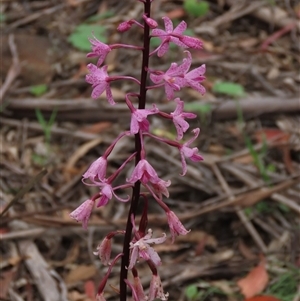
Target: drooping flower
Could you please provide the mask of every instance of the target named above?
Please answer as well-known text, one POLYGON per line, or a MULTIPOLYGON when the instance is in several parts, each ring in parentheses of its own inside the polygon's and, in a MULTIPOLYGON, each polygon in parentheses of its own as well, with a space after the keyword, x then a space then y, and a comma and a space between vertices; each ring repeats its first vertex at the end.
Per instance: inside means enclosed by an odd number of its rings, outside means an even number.
POLYGON ((185 228, 173 211, 170 210, 166 211, 166 212, 168 223, 170 230, 172 238, 172 244, 174 241, 176 236, 181 235, 185 235, 191 231, 186 230, 185 228))
POLYGON ((141 159, 137 165, 135 167, 132 173, 130 178, 126 181, 130 183, 134 183, 139 180, 144 184, 148 183, 149 181, 152 183, 158 183, 160 180, 155 170, 146 159, 141 159))
POLYGON ((106 158, 102 156, 99 158, 91 164, 87 171, 83 174, 83 180, 88 179, 89 179, 92 181, 99 179, 97 180, 102 180, 105 178, 107 166, 107 158, 106 158))
POLYGON ((197 128, 192 131, 194 133, 194 137, 193 137, 185 143, 180 146, 179 149, 180 152, 182 165, 183 171, 181 175, 183 176, 186 174, 187 170, 186 162, 185 157, 189 158, 190 159, 195 162, 198 162, 203 160, 203 158, 199 153, 199 151, 197 147, 192 148, 188 147, 195 141, 198 136, 200 132, 200 130, 201 129, 197 128))
POLYGON ((149 130, 149 121, 147 120, 147 116, 150 115, 155 114, 159 112, 158 108, 154 105, 153 104, 153 109, 133 109, 133 110, 131 114, 131 119, 130 130, 131 134, 136 134, 140 131, 139 130, 148 132, 149 130))
POLYGON ((88 220, 89 220, 94 205, 94 201, 90 199, 88 199, 72 212, 70 213, 70 217, 74 219, 78 222, 82 222, 82 225, 84 229, 87 229, 88 220))
POLYGON ((87 56, 88 57, 99 57, 97 64, 98 67, 103 63, 108 53, 112 50, 109 45, 106 44, 100 41, 94 36, 94 38, 90 38, 89 40, 92 45, 92 52, 88 53, 87 56))
POLYGON ((197 117, 197 115, 193 113, 191 113, 183 112, 184 104, 184 102, 180 100, 180 98, 173 99, 177 104, 175 111, 172 113, 171 114, 173 117, 173 122, 176 128, 177 132, 177 140, 181 140, 183 137, 183 133, 185 133, 189 127, 189 123, 184 120, 184 118, 187 118, 192 119, 197 117))
POLYGON ((108 66, 104 66, 98 69, 96 65, 89 63, 87 67, 90 73, 86 75, 86 82, 93 85, 92 86, 93 90, 91 96, 93 99, 97 99, 105 90, 106 92, 107 99, 111 106, 115 104, 110 87, 109 82, 109 77, 107 73, 107 70, 108 66))
POLYGON ((128 269, 132 269, 136 263, 139 257, 144 259, 145 261, 150 260, 157 266, 161 265, 161 260, 159 256, 155 250, 149 245, 152 244, 159 244, 163 243, 166 239, 166 234, 164 233, 162 237, 158 238, 152 238, 152 231, 153 230, 149 229, 147 234, 146 235, 135 242, 131 242, 130 246, 131 252, 130 262, 128 268, 128 269))
POLYGON ((124 280, 126 283, 131 289, 132 293, 132 297, 134 301, 148 301, 148 297, 145 295, 140 278, 138 277, 134 277, 134 280, 133 285, 128 279, 124 279, 124 280))
POLYGON ((154 191, 153 192, 161 199, 162 199, 162 195, 165 195, 168 199, 169 195, 169 192, 167 188, 168 187, 171 185, 171 180, 165 181, 161 179, 156 183, 151 183, 152 186, 154 191))
POLYGON ((174 29, 173 28, 173 24, 170 18, 166 17, 163 17, 165 28, 165 30, 159 29, 153 29, 152 32, 152 36, 158 37, 161 41, 161 43, 158 49, 157 53, 158 57, 161 57, 168 51, 170 42, 174 43, 180 47, 185 48, 187 47, 184 43, 180 41, 178 37, 175 37, 171 35, 174 34, 180 36, 181 36, 186 29, 187 27, 186 23, 184 21, 180 22, 178 26, 174 29))
POLYGON ((168 299, 169 294, 167 293, 165 294, 163 290, 162 284, 159 275, 154 275, 153 273, 152 278, 150 284, 150 286, 148 300, 151 301, 155 300, 157 298, 163 301, 167 301, 168 299))
POLYGON ((106 205, 107 204, 109 200, 111 200, 113 196, 118 200, 122 202, 126 202, 129 201, 130 197, 129 196, 126 198, 125 199, 121 198, 115 194, 114 190, 116 190, 120 188, 126 188, 127 184, 116 187, 113 188, 111 184, 105 179, 100 182, 95 183, 95 185, 101 187, 101 193, 102 195, 99 200, 97 204, 97 207, 101 207, 106 205))
POLYGON ((97 251, 92 253, 95 255, 98 255, 101 262, 105 265, 109 265, 110 261, 111 253, 111 239, 107 238, 107 236, 106 236, 101 243, 97 247, 97 251))

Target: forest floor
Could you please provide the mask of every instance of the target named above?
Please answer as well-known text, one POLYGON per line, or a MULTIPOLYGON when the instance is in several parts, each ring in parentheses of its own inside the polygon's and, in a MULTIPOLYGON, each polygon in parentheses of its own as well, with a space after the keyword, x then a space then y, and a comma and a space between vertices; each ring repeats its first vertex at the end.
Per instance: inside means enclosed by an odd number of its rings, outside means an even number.
MULTIPOLYGON (((205 160, 199 163, 189 161, 187 175, 182 178, 179 153, 165 145, 155 143, 147 145, 147 157, 162 178, 171 180, 170 197, 164 201, 180 218, 185 227, 192 230, 188 235, 178 237, 173 245, 168 237, 166 244, 155 246, 163 262, 159 270, 165 292, 170 292, 169 301, 241 301, 254 295, 268 295, 283 301, 300 301, 300 231, 299 227, 300 199, 300 107, 299 103, 300 65, 300 7, 297 1, 269 0, 246 1, 218 0, 203 1, 199 11, 193 8, 197 1, 154 0, 152 15, 162 27, 162 16, 168 16, 176 23, 186 20, 190 34, 203 40, 203 50, 192 50, 193 68, 205 63, 207 68, 204 84, 207 92, 204 96, 190 89, 182 89, 177 95, 186 102, 186 109, 197 114, 198 118, 191 121, 191 128, 200 127, 202 132, 194 143, 205 160)), ((141 20, 143 5, 136 0, 118 1, 75 0, 13 1, 3 0, 0 7, 1 45, 1 129, 0 176, 1 198, 1 255, 0 300, 25 301, 93 301, 99 284, 107 269, 93 253, 99 243, 109 231, 125 228, 128 204, 113 201, 103 208, 94 209, 87 231, 68 214, 97 191, 82 184, 81 177, 91 163, 99 157, 120 132, 128 129, 130 117, 124 102, 125 93, 136 89, 137 85, 118 81, 111 86, 117 104, 110 108, 104 94, 97 100, 91 99, 91 87, 83 80, 87 72, 86 63, 95 61, 85 57, 90 48, 87 38, 93 34, 109 43, 142 44, 142 32, 137 26, 122 35, 116 31, 118 24, 127 19, 141 20)), ((109 74, 139 77, 141 57, 134 51, 115 49, 106 58, 109 74)), ((109 172, 115 170, 133 151, 134 139, 126 136, 111 154, 109 172)), ((150 201, 149 225, 156 236, 169 231, 165 215, 157 204, 150 201)), ((172 61, 180 63, 185 55, 176 45, 163 58, 151 57, 151 67, 166 70, 172 61)), ((155 116, 151 116, 151 132, 161 136, 175 138, 174 127, 155 116)), ((171 113, 175 104, 167 101, 163 89, 149 92, 149 107, 153 98, 160 109, 171 113)), ((105 291, 107 300, 118 300, 118 265, 114 268, 105 291)), ((149 271, 141 262, 139 272, 146 290, 150 281, 149 271)), ((122 238, 115 238, 113 248, 114 255, 122 251, 122 238)), ((258 301, 275 301, 261 297, 258 301)), ((184 139, 192 137, 189 130, 184 139)), ((128 176, 121 175, 120 183, 128 176)))

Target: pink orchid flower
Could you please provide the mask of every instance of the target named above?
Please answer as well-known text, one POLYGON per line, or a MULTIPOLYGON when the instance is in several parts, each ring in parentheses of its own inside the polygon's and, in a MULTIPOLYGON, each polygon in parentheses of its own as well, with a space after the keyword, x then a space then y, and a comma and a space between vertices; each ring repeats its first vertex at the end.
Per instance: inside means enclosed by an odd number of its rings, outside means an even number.
POLYGON ((71 218, 75 219, 78 222, 82 222, 82 225, 84 229, 87 229, 87 225, 94 206, 94 201, 90 199, 88 199, 72 212, 69 214, 71 218))
POLYGON ((173 28, 173 24, 170 18, 166 17, 161 18, 164 20, 165 30, 159 29, 153 29, 152 31, 152 35, 161 39, 161 43, 158 49, 157 53, 158 57, 161 57, 168 51, 170 42, 171 42, 183 48, 187 48, 187 46, 176 37, 172 36, 172 34, 174 34, 180 36, 186 30, 187 26, 187 25, 184 21, 180 22, 178 26, 174 29, 173 28))
POLYGON ((92 52, 91 52, 87 54, 87 57, 99 57, 98 61, 97 62, 97 67, 99 67, 104 61, 108 53, 112 50, 110 46, 100 41, 94 36, 94 38, 90 38, 89 40, 92 45, 92 52))
POLYGON ((192 131, 194 133, 194 137, 189 140, 185 143, 180 146, 179 149, 180 152, 182 165, 183 171, 181 175, 183 176, 186 174, 187 170, 186 162, 185 157, 189 158, 190 159, 195 162, 198 162, 203 160, 203 158, 199 153, 199 151, 197 147, 192 148, 188 147, 195 141, 198 136, 200 132, 200 130, 201 129, 197 128, 192 131))
POLYGON ((93 90, 91 96, 94 100, 101 96, 101 95, 105 90, 106 92, 107 99, 111 106, 115 104, 110 87, 109 82, 109 77, 107 73, 107 70, 108 66, 104 66, 98 69, 96 65, 90 63, 86 66, 90 72, 91 73, 86 75, 86 81, 92 85, 93 90))
POLYGON ((177 105, 175 110, 172 114, 171 112, 171 116, 173 117, 173 122, 176 128, 177 134, 177 140, 181 140, 183 137, 183 133, 184 133, 188 130, 189 126, 189 123, 183 119, 186 118, 192 119, 197 117, 197 115, 193 113, 183 112, 184 104, 185 103, 179 99, 181 98, 177 98, 173 100, 177 103, 177 105))
POLYGON ((130 130, 131 134, 136 134, 140 131, 139 130, 148 132, 149 130, 149 121, 147 120, 147 116, 150 115, 155 114, 159 112, 159 109, 154 105, 153 104, 153 109, 133 109, 133 110, 131 114, 131 119, 130 130))
POLYGON ((150 180, 151 183, 158 183, 160 180, 155 170, 146 159, 141 159, 134 169, 131 176, 128 180, 126 181, 130 183, 134 183, 140 180, 143 184, 147 184, 150 180))
POLYGON ((186 230, 185 228, 173 211, 169 210, 170 211, 166 211, 167 218, 172 238, 172 243, 174 243, 175 237, 179 235, 185 235, 191 231, 186 230))
POLYGON ((164 232, 162 237, 158 238, 152 238, 152 231, 153 230, 149 229, 147 234, 146 235, 135 242, 131 242, 130 246, 131 252, 130 262, 128 268, 128 269, 132 269, 136 263, 139 257, 144 259, 145 261, 150 260, 157 266, 161 265, 161 260, 159 256, 155 250, 149 245, 152 244, 160 244, 166 241, 166 235, 164 232))
POLYGON ((92 181, 99 179, 97 180, 102 180, 105 178, 107 166, 107 159, 104 157, 102 156, 99 158, 91 164, 87 171, 83 174, 83 180, 88 179, 89 179, 92 181))

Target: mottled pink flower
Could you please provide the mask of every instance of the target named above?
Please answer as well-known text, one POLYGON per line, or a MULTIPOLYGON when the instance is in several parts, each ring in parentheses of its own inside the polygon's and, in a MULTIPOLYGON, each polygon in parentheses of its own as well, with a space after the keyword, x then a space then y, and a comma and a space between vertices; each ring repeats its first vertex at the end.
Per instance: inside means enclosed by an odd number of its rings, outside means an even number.
POLYGON ((99 158, 91 164, 87 171, 83 174, 83 180, 88 179, 89 179, 92 181, 99 179, 97 180, 102 180, 105 178, 107 166, 107 159, 102 156, 99 158))
MULTIPOLYGON (((206 70, 206 68, 205 64, 204 64, 199 67, 189 72, 184 74, 184 81, 183 86, 187 87, 188 86, 197 91, 203 95, 206 91, 205 88, 199 83, 205 80, 205 78, 204 74, 206 70)), ((192 62, 192 58, 190 53, 189 51, 185 51, 187 54, 187 58, 185 58, 186 62, 186 66, 189 66, 187 70, 189 69, 192 62)))
POLYGON ((130 197, 129 196, 126 198, 125 199, 121 198, 115 194, 114 190, 119 189, 117 188, 122 188, 121 186, 113 188, 111 184, 106 181, 108 180, 105 179, 100 182, 94 182, 95 184, 96 185, 102 188, 101 191, 102 196, 100 198, 97 204, 97 207, 101 207, 106 205, 110 199, 112 199, 113 196, 118 200, 122 202, 126 202, 129 201, 130 197))
POLYGON ((187 47, 184 43, 180 41, 178 37, 175 37, 171 35, 174 34, 177 36, 181 36, 184 31, 186 30, 187 26, 185 22, 184 21, 180 22, 178 26, 174 29, 173 28, 173 24, 170 18, 166 17, 161 18, 164 20, 165 30, 159 29, 153 29, 152 32, 152 36, 158 37, 161 41, 161 43, 159 47, 158 46, 158 51, 157 53, 158 57, 161 57, 168 51, 169 47, 169 43, 172 42, 180 47, 185 48, 187 47))
POLYGON ((184 120, 184 118, 187 118, 192 119, 197 117, 197 115, 193 113, 191 113, 183 112, 184 104, 184 102, 180 100, 180 98, 173 99, 177 104, 175 111, 172 113, 171 114, 173 117, 173 122, 176 128, 177 132, 177 140, 181 140, 183 137, 183 133, 185 133, 189 127, 189 123, 184 120))
POLYGON ((155 114, 159 112, 158 108, 154 105, 153 104, 153 109, 134 109, 132 113, 131 114, 131 119, 130 130, 131 134, 136 134, 140 131, 139 130, 148 132, 149 130, 149 121, 147 120, 147 116, 150 115, 155 114))
POLYGON ((193 143, 198 136, 200 132, 200 130, 201 129, 197 128, 192 131, 194 133, 194 137, 189 140, 185 143, 180 146, 179 149, 181 157, 182 167, 183 167, 183 171, 181 175, 183 176, 186 174, 187 170, 186 162, 185 157, 189 158, 190 159, 195 162, 198 162, 203 160, 203 158, 199 153, 199 151, 197 147, 191 148, 189 147, 191 143, 193 143))
POLYGON ((187 56, 189 57, 183 59, 183 61, 181 65, 177 65, 177 63, 172 63, 170 67, 166 72, 160 71, 152 71, 150 75, 151 80, 156 84, 158 84, 162 82, 164 82, 165 88, 165 92, 168 100, 170 100, 174 98, 174 91, 178 91, 183 87, 187 86, 187 81, 185 80, 185 76, 191 65, 191 57, 187 56))
POLYGON ((168 299, 169 294, 167 293, 165 294, 163 290, 162 284, 159 275, 155 275, 153 274, 151 279, 149 292, 148 301, 153 301, 158 298, 159 299, 163 301, 167 301, 168 299))
POLYGON ((166 239, 166 234, 163 233, 163 236, 159 238, 152 238, 152 231, 153 230, 149 229, 147 234, 136 242, 131 242, 130 245, 131 252, 130 261, 128 268, 128 269, 132 269, 136 263, 139 257, 144 259, 145 261, 150 260, 157 266, 161 265, 161 260, 159 256, 155 250, 149 245, 152 244, 159 244, 163 243, 166 239))
POLYGON ((168 187, 171 185, 171 181, 170 180, 166 181, 159 179, 161 180, 156 183, 151 183, 155 194, 161 199, 162 199, 162 195, 165 195, 168 199, 169 195, 169 192, 167 188, 168 187))
POLYGON ((139 161, 139 162, 135 167, 130 178, 126 181, 133 184, 139 180, 144 184, 148 183, 149 181, 152 183, 158 183, 160 180, 155 170, 146 159, 143 159, 139 161))
POLYGON ((94 201, 90 199, 88 199, 72 212, 70 213, 70 217, 74 219, 78 222, 82 222, 82 225, 84 229, 87 229, 88 220, 89 220, 94 205, 94 201))
POLYGON ((109 82, 109 77, 107 73, 107 70, 108 66, 104 66, 98 69, 96 65, 90 63, 86 66, 90 72, 91 73, 86 75, 86 82, 93 85, 92 86, 93 89, 91 97, 96 100, 105 90, 106 92, 107 99, 111 106, 115 104, 110 87, 109 82))
POLYGON ((110 261, 111 253, 111 239, 105 237, 101 243, 97 247, 97 251, 92 253, 95 255, 98 255, 101 262, 105 265, 109 265, 110 261))
POLYGON ((185 235, 191 231, 186 230, 185 228, 180 221, 173 211, 169 211, 171 210, 167 211, 166 212, 167 218, 172 238, 172 244, 174 241, 176 236, 181 235, 185 235))
POLYGON ((91 39, 91 37, 89 40, 92 45, 92 52, 88 53, 87 56, 88 57, 99 57, 97 64, 98 67, 103 63, 108 53, 112 50, 109 45, 106 44, 100 41, 94 36, 95 37, 91 39))

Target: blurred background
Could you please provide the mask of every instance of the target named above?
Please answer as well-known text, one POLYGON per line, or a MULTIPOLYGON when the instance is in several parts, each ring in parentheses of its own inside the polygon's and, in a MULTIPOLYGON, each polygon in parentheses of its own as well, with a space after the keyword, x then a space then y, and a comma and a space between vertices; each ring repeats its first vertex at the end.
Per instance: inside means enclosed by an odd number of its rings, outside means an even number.
MULTIPOLYGON (((191 128, 201 127, 201 134, 195 142, 205 160, 200 163, 188 162, 187 177, 181 177, 181 164, 178 152, 167 146, 147 140, 147 157, 164 180, 171 179, 170 196, 165 201, 179 217, 190 233, 177 239, 173 245, 169 238, 164 245, 155 246, 164 264, 159 270, 165 292, 170 292, 169 300, 188 301, 243 301, 258 295, 253 301, 300 301, 299 277, 300 255, 299 225, 300 199, 299 169, 300 163, 299 93, 300 73, 300 3, 292 0, 232 0, 200 1, 196 0, 166 1, 155 0, 152 4, 152 16, 163 29, 162 17, 168 16, 176 26, 183 19, 189 24, 185 34, 202 39, 204 46, 202 50, 191 50, 194 68, 206 63, 206 79, 203 84, 208 92, 203 96, 188 87, 175 94, 185 101, 185 110, 196 113, 198 118, 191 121, 191 128)), ((100 156, 119 133, 129 128, 130 115, 124 101, 125 93, 138 91, 136 84, 127 81, 111 83, 117 106, 109 107, 104 94, 97 100, 91 100, 91 87, 85 81, 87 63, 96 61, 85 57, 91 49, 88 37, 94 36, 106 44, 121 43, 141 45, 144 31, 135 26, 123 34, 116 31, 118 24, 129 19, 141 20, 143 5, 135 0, 120 1, 72 0, 58 1, 2 0, 0 7, 1 45, 1 129, 0 176, 1 198, 1 256, 0 299, 18 301, 56 301, 60 300, 81 301, 95 300, 95 292, 106 270, 93 253, 98 244, 109 231, 125 228, 128 204, 112 201, 104 208, 94 209, 87 231, 69 217, 69 213, 98 190, 81 184, 81 177, 91 163, 100 156)), ((110 74, 140 77, 141 54, 137 51, 117 49, 110 52, 105 62, 110 74)), ((133 138, 127 137, 121 140, 109 158, 109 173, 113 172, 134 150, 133 138)), ((157 238, 163 232, 169 233, 166 217, 155 201, 150 201, 149 225, 157 238)), ((150 68, 166 71, 172 62, 181 63, 185 53, 175 45, 171 45, 169 52, 161 58, 151 57, 150 68)), ((151 133, 174 139, 176 132, 173 125, 151 115, 151 133)), ((173 112, 175 105, 167 100, 162 89, 148 91, 148 106, 155 102, 162 111, 173 112)), ((106 290, 106 300, 118 300, 118 265, 113 271, 106 290)), ((139 273, 147 290, 151 276, 145 264, 139 263, 139 273)), ((113 255, 122 251, 122 238, 115 238, 113 246, 113 255)), ((132 169, 127 168, 116 184, 123 184, 132 169)), ((154 37, 150 42, 153 49, 160 44, 154 37)), ((192 135, 189 130, 184 139, 188 140, 192 135)))

